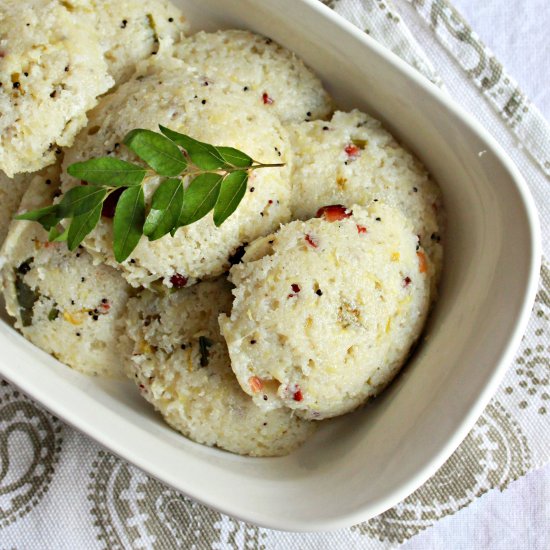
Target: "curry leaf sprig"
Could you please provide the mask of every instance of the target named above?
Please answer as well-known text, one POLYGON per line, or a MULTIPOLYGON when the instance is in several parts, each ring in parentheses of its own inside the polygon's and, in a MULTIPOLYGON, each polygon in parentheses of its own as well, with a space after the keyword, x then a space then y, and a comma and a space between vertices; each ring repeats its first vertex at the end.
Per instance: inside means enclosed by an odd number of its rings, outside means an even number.
POLYGON ((172 237, 179 228, 196 222, 213 210, 213 221, 218 227, 235 211, 245 194, 250 171, 261 168, 280 167, 284 164, 264 164, 254 160, 246 154, 232 147, 219 147, 204 143, 159 125, 160 133, 144 129, 131 130, 124 139, 124 144, 143 161, 145 165, 128 162, 112 156, 96 158, 70 165, 67 170, 70 175, 82 181, 82 185, 69 189, 56 204, 18 215, 15 219, 37 221, 49 232, 49 241, 67 241, 69 250, 75 250, 96 226, 102 215, 113 218, 113 252, 117 262, 123 262, 130 256, 143 234, 152 242, 170 233, 172 237), (152 196, 150 207, 146 206, 143 185, 150 179, 159 175, 162 179, 152 196), (67 224, 60 225, 63 220, 70 220, 67 224))

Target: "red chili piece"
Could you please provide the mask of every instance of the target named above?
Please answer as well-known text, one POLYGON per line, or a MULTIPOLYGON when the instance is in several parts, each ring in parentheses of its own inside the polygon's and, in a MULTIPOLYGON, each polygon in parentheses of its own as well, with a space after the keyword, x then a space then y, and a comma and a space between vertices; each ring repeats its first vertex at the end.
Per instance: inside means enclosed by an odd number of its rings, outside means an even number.
POLYGON ((308 234, 306 234, 305 237, 306 242, 311 246, 314 248, 317 248, 318 246, 317 242, 308 234))
POLYGON ((185 287, 188 281, 188 278, 180 274, 176 274, 172 276, 171 275, 170 281, 174 288, 181 288, 185 287))
POLYGON ((363 226, 359 225, 357 225, 357 230, 359 234, 366 233, 367 233, 367 228, 363 226))
POLYGON ((299 285, 294 283, 290 285, 292 286, 291 287, 293 292, 294 293, 288 294, 287 298, 292 298, 297 296, 301 289, 299 285))
POLYGON ((249 385, 254 393, 261 391, 263 388, 263 383, 261 379, 255 376, 249 378, 249 385))
POLYGON ((348 144, 344 149, 346 153, 349 157, 356 157, 360 152, 360 150, 356 145, 352 144, 348 144))
POLYGON ((403 282, 403 286, 406 287, 411 283, 411 281, 410 276, 409 278, 408 276, 404 278, 403 282))
POLYGON ((299 402, 303 400, 303 395, 300 389, 296 389, 298 390, 293 394, 293 400, 299 402))
POLYGON ((274 100, 269 96, 267 92, 264 92, 262 96, 263 103, 267 105, 269 105, 273 104, 274 100))
POLYGON ((97 309, 98 309, 100 313, 105 314, 110 310, 111 306, 105 298, 98 307, 97 309))
POLYGON ((322 217, 329 222, 339 221, 346 218, 348 218, 354 213, 350 210, 346 209, 346 207, 342 205, 331 205, 322 207, 317 211, 316 216, 318 218, 322 217))

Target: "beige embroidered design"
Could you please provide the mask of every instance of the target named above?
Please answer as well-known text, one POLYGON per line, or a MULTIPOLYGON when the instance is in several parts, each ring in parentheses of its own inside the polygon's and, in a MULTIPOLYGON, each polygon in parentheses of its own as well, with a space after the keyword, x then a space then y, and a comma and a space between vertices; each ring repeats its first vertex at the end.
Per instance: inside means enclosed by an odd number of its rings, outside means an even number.
POLYGON ((534 326, 529 339, 530 344, 525 346, 520 356, 516 358, 514 369, 516 375, 515 384, 506 385, 505 393, 516 399, 517 406, 521 409, 526 409, 530 407, 535 407, 539 415, 547 415, 550 409, 550 335, 549 331, 550 309, 550 267, 544 261, 541 271, 540 286, 533 310, 534 315, 530 321, 534 326))
POLYGON ((527 472, 530 466, 531 455, 527 442, 518 425, 502 405, 497 401, 493 401, 463 443, 433 477, 414 493, 397 506, 363 524, 351 528, 361 533, 375 537, 382 541, 402 543, 407 539, 433 524, 437 520, 466 506, 473 500, 494 487, 503 489, 511 482, 527 472))
POLYGON ((49 488, 62 445, 62 425, 58 420, 39 408, 29 399, 8 386, 6 382, 2 381, 0 392, 0 529, 6 527, 31 512, 38 504, 49 488))
POLYGON ((158 549, 175 548, 189 550, 210 548, 217 543, 223 543, 229 548, 252 548, 260 550, 264 549, 263 536, 259 528, 223 516, 219 513, 189 499, 108 453, 100 451, 93 465, 88 497, 92 504, 91 512, 94 517, 99 540, 105 549, 149 548, 158 549))

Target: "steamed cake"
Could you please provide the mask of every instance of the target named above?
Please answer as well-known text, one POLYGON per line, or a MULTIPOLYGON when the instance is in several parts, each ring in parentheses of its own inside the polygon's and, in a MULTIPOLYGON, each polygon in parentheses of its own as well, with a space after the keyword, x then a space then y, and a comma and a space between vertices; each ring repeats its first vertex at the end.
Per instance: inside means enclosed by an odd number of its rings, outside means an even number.
POLYGON ((34 176, 30 174, 21 174, 10 178, 0 171, 0 247, 3 242, 7 234, 9 226, 13 217, 18 209, 23 195, 27 189, 30 181, 34 176))
MULTIPOLYGON (((8 313, 15 319, 15 325, 28 340, 76 370, 87 374, 117 377, 122 377, 121 362, 116 345, 121 333, 116 322, 124 310, 131 289, 117 271, 105 265, 94 265, 89 254, 80 249, 69 253, 65 243, 48 243, 48 234, 39 224, 27 221, 13 221, 0 255, 2 266, 2 287, 8 313)), ((59 184, 59 168, 54 166, 33 177, 28 190, 23 198, 21 210, 35 209, 50 204, 59 184)))
POLYGON ((97 97, 107 91, 115 82, 109 75, 96 31, 61 3, 54 0, 4 0, 0 17, 0 170, 10 177, 19 172, 32 172, 53 163, 60 152, 60 147, 71 145, 76 134, 86 123, 86 112, 97 103, 97 97))
MULTIPOLYGON (((152 242, 143 237, 129 259, 120 265, 115 261, 112 251, 112 222, 105 217, 83 244, 97 260, 121 269, 132 286, 148 286, 160 278, 168 287, 185 280, 189 284, 198 279, 220 275, 230 267, 230 258, 239 246, 272 231, 281 223, 290 220, 290 172, 291 153, 286 132, 277 118, 260 107, 246 104, 222 87, 215 84, 204 86, 203 80, 179 66, 171 70, 151 66, 104 99, 90 115, 90 124, 77 138, 73 147, 66 152, 64 161, 63 190, 81 183, 65 173, 68 165, 94 157, 113 155, 124 160, 137 161, 136 156, 121 144, 126 133, 135 128, 157 129, 160 124, 208 143, 235 147, 264 163, 285 163, 283 167, 255 170, 250 175, 246 194, 236 211, 217 229, 214 224, 212 212, 196 223, 179 229, 173 237, 169 235, 152 242)), ((145 185, 146 198, 150 198, 161 179, 152 176, 145 185)))
POLYGON ((231 369, 226 345, 220 334, 217 319, 220 313, 230 311, 232 299, 231 287, 224 277, 216 280, 201 282, 191 288, 157 294, 147 289, 129 301, 125 321, 127 335, 123 342, 129 375, 140 388, 141 395, 158 410, 169 425, 196 442, 225 449, 235 453, 254 456, 278 456, 287 454, 301 444, 314 430, 313 423, 300 419, 287 409, 264 411, 256 406, 253 401, 240 387, 231 369))
POLYGON ((245 101, 276 114, 284 122, 294 122, 325 118, 332 112, 332 100, 319 80, 295 54, 270 39, 248 31, 240 30, 224 30, 211 33, 199 32, 183 41, 174 48, 174 55, 192 66, 206 81, 218 85, 222 83, 228 86, 245 101))
POLYGON ((293 217, 305 220, 313 216, 319 207, 329 204, 367 204, 376 199, 396 208, 411 221, 423 247, 433 263, 436 271, 435 284, 442 267, 441 222, 442 207, 440 190, 420 161, 398 143, 379 121, 355 109, 350 113, 337 111, 330 122, 316 121, 289 125, 288 129, 295 157, 292 176, 293 187, 292 210, 293 217))
POLYGON ((430 304, 430 283, 434 273, 433 266, 420 247, 411 223, 396 209, 373 202, 369 207, 352 206, 350 211, 341 206, 333 207, 319 218, 291 222, 272 235, 251 243, 241 263, 231 267, 230 278, 235 285, 232 313, 220 315, 220 327, 228 346, 232 367, 242 387, 264 411, 287 406, 304 418, 322 419, 347 413, 378 393, 390 382, 404 362, 422 329, 430 304), (344 214, 334 217, 334 210, 344 214))
POLYGON ((97 31, 101 48, 107 64, 109 73, 118 84, 128 80, 135 70, 138 63, 149 58, 153 55, 171 55, 173 45, 182 39, 187 27, 186 19, 179 9, 168 0, 119 0, 115 2, 111 0, 73 0, 72 3, 79 18, 86 18, 97 31))

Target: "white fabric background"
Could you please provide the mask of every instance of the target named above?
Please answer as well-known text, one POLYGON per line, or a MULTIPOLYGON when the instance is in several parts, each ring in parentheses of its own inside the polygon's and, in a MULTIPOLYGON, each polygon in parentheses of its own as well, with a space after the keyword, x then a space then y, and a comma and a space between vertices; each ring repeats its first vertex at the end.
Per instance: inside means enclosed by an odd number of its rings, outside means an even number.
MULTIPOLYGON (((448 516, 404 545, 404 550, 469 550, 543 550, 550 549, 550 465, 513 483, 502 493, 492 490, 455 515, 448 516)), ((90 514, 91 503, 85 498, 91 466, 96 480, 98 459, 97 448, 76 432, 66 429, 63 433, 65 449, 75 451, 63 453, 63 475, 57 475, 37 507, 23 519, 0 533, 0 550, 38 548, 77 550, 103 546, 103 542, 98 541, 94 521, 90 514)), ((470 22, 478 34, 494 52, 509 72, 550 119, 550 91, 545 48, 549 43, 547 36, 550 20, 550 0, 451 0, 470 22)), ((466 80, 455 66, 451 67, 454 58, 443 53, 430 58, 454 95, 478 109, 480 117, 487 110, 489 125, 518 163, 523 162, 526 178, 530 180, 531 161, 525 163, 525 154, 519 153, 517 137, 510 132, 489 104, 483 100, 472 82, 466 80)), ((378 541, 340 532, 298 536, 270 534, 267 549, 283 550, 291 548, 314 550, 329 550, 373 547, 378 541)), ((144 475, 134 470, 130 480, 131 489, 108 494, 113 499, 127 500, 132 506, 143 499, 151 485, 146 485, 144 475)), ((419 32, 419 25, 426 25, 416 14, 416 27, 411 25, 410 30, 427 53, 435 54, 435 37, 426 32, 419 32)), ((239 548, 260 549, 254 528, 240 525, 239 548), (252 534, 247 542, 245 531, 252 534)), ((422 0, 393 0, 408 25, 407 12, 414 13, 411 1, 422 6, 422 0)), ((193 532, 202 548, 210 547, 207 527, 193 532)), ((533 445, 546 441, 548 433, 539 438, 533 424, 529 424, 534 434, 533 445)), ((537 185, 538 201, 547 201, 546 187, 537 185)), ((139 507, 129 521, 143 526, 139 507)), ((163 540, 167 550, 174 547, 169 538, 163 540)), ((227 529, 229 520, 225 518, 222 528, 227 529)), ((138 548, 135 544, 127 544, 125 548, 138 548)), ((191 521, 189 525, 195 530, 196 524, 191 521)), ((379 5, 385 0, 376 0, 379 5)))
POLYGON ((550 118, 550 65, 548 54, 550 47, 550 39, 548 33, 550 26, 550 0, 452 0, 455 6, 469 22, 471 26, 516 80, 527 95, 539 108, 548 120, 550 118))
MULTIPOLYGON (((402 546, 403 550, 439 550, 443 548, 450 550, 545 550, 550 548, 550 464, 514 482, 502 493, 493 491, 483 496, 458 513, 441 520, 430 529, 416 536, 402 546)), ((452 0, 455 6, 469 22, 471 26, 546 117, 550 120, 550 65, 548 55, 550 48, 550 39, 548 33, 550 26, 550 0, 452 0)), ((405 0, 396 0, 396 7, 401 8, 405 0)))

